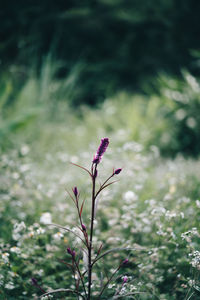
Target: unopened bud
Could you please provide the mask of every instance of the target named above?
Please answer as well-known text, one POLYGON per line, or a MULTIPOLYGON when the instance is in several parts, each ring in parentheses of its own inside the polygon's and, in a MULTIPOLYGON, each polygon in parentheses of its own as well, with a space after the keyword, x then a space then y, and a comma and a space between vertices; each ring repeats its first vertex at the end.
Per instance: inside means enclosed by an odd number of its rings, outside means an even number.
POLYGON ((67 249, 68 254, 69 254, 74 258, 76 254, 74 250, 72 250, 69 246, 67 249))
POLYGON ((34 278, 31 279, 33 285, 37 285, 37 280, 34 278))
POLYGON ((118 175, 122 170, 123 169, 119 168, 114 171, 114 175, 118 175))
POLYGON ((72 189, 75 196, 76 198, 78 195, 78 191, 77 187, 75 187, 72 189))
POLYGON ((83 223, 82 226, 83 231, 86 231, 86 227, 83 223))
POLYGON ((123 284, 127 282, 128 281, 128 277, 126 276, 124 276, 123 279, 123 284))
POLYGON ((68 254, 70 254, 70 256, 72 252, 71 248, 68 247, 67 250, 68 254))
POLYGON ((128 259, 126 258, 123 262, 122 264, 125 265, 128 263, 128 259))

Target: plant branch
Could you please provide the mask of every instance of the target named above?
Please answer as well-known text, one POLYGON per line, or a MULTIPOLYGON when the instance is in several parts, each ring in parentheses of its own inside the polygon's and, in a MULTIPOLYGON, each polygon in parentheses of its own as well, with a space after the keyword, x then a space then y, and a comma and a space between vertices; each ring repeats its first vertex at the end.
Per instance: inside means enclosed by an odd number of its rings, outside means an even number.
POLYGON ((87 296, 87 294, 84 282, 82 276, 82 275, 80 271, 79 267, 75 259, 73 259, 77 270, 82 284, 86 298, 87 296))
POLYGON ((63 226, 57 224, 51 223, 47 224, 46 225, 58 227, 59 228, 69 232, 73 234, 81 240, 86 247, 87 247, 87 246, 84 240, 77 234, 72 230, 63 226))
POLYGON ((92 175, 90 171, 83 167, 77 164, 70 162, 71 164, 80 168, 84 170, 92 177, 92 175))

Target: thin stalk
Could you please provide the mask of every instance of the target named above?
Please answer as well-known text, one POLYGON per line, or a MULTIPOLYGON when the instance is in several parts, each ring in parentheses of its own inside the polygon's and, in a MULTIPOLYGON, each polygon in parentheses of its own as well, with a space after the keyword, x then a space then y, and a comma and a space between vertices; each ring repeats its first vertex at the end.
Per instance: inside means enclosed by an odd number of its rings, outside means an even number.
POLYGON ((94 218, 95 212, 94 214, 95 206, 95 186, 96 180, 95 175, 97 167, 97 165, 96 164, 94 169, 92 169, 92 201, 91 218, 90 231, 90 235, 88 251, 88 298, 86 299, 90 300, 91 291, 92 275, 92 248, 93 234, 94 222, 94 218))
POLYGON ((78 293, 78 287, 76 279, 76 278, 75 274, 76 276, 75 271, 74 264, 74 260, 72 260, 73 265, 72 266, 72 270, 75 284, 76 290, 78 293))
POLYGON ((101 192, 105 185, 114 175, 114 173, 109 177, 105 180, 105 181, 100 187, 95 196, 95 199, 97 197, 100 192, 101 192))
MULTIPOLYGON (((77 208, 79 220, 81 227, 82 229, 83 221, 82 223, 82 218, 80 212, 79 206, 77 202, 77 207, 76 205, 77 208)), ((87 248, 88 249, 89 249, 88 242, 87 233, 83 231, 82 230, 85 240, 85 244, 87 248)))

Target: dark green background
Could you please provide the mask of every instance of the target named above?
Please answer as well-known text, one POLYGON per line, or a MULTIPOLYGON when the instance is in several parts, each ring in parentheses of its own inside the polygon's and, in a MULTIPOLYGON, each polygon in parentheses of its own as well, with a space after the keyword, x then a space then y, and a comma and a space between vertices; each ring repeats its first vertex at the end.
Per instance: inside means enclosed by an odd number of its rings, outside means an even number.
POLYGON ((0 32, 0 49, 1 71, 5 71, 12 65, 28 68, 34 66, 38 72, 45 56, 50 53, 53 59, 61 61, 62 65, 57 72, 56 77, 65 77, 68 73, 77 63, 81 63, 81 68, 78 85, 83 87, 74 100, 76 104, 82 102, 93 104, 97 101, 101 100, 120 89, 133 90, 139 89, 155 75, 162 71, 172 74, 179 74, 180 68, 185 67, 196 74, 199 72, 192 51, 200 49, 200 2, 196 0, 149 0, 144 1, 134 0, 113 0, 79 1, 75 0, 55 1, 48 0, 38 1, 29 0, 19 1, 8 0, 1 3, 0 17, 1 21, 0 32))

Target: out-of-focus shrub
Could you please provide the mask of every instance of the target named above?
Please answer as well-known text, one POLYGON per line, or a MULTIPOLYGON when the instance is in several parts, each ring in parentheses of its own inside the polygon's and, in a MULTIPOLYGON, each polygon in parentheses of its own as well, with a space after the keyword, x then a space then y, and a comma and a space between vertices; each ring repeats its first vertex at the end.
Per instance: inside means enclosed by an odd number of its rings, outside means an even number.
POLYGON ((170 154, 174 155, 178 153, 183 153, 187 155, 191 155, 195 156, 199 155, 200 149, 200 86, 198 80, 187 71, 183 71, 183 80, 173 79, 175 78, 159 77, 160 85, 161 105, 166 107, 165 119, 166 117, 169 128, 166 130, 158 143, 162 152, 165 154, 170 154))

